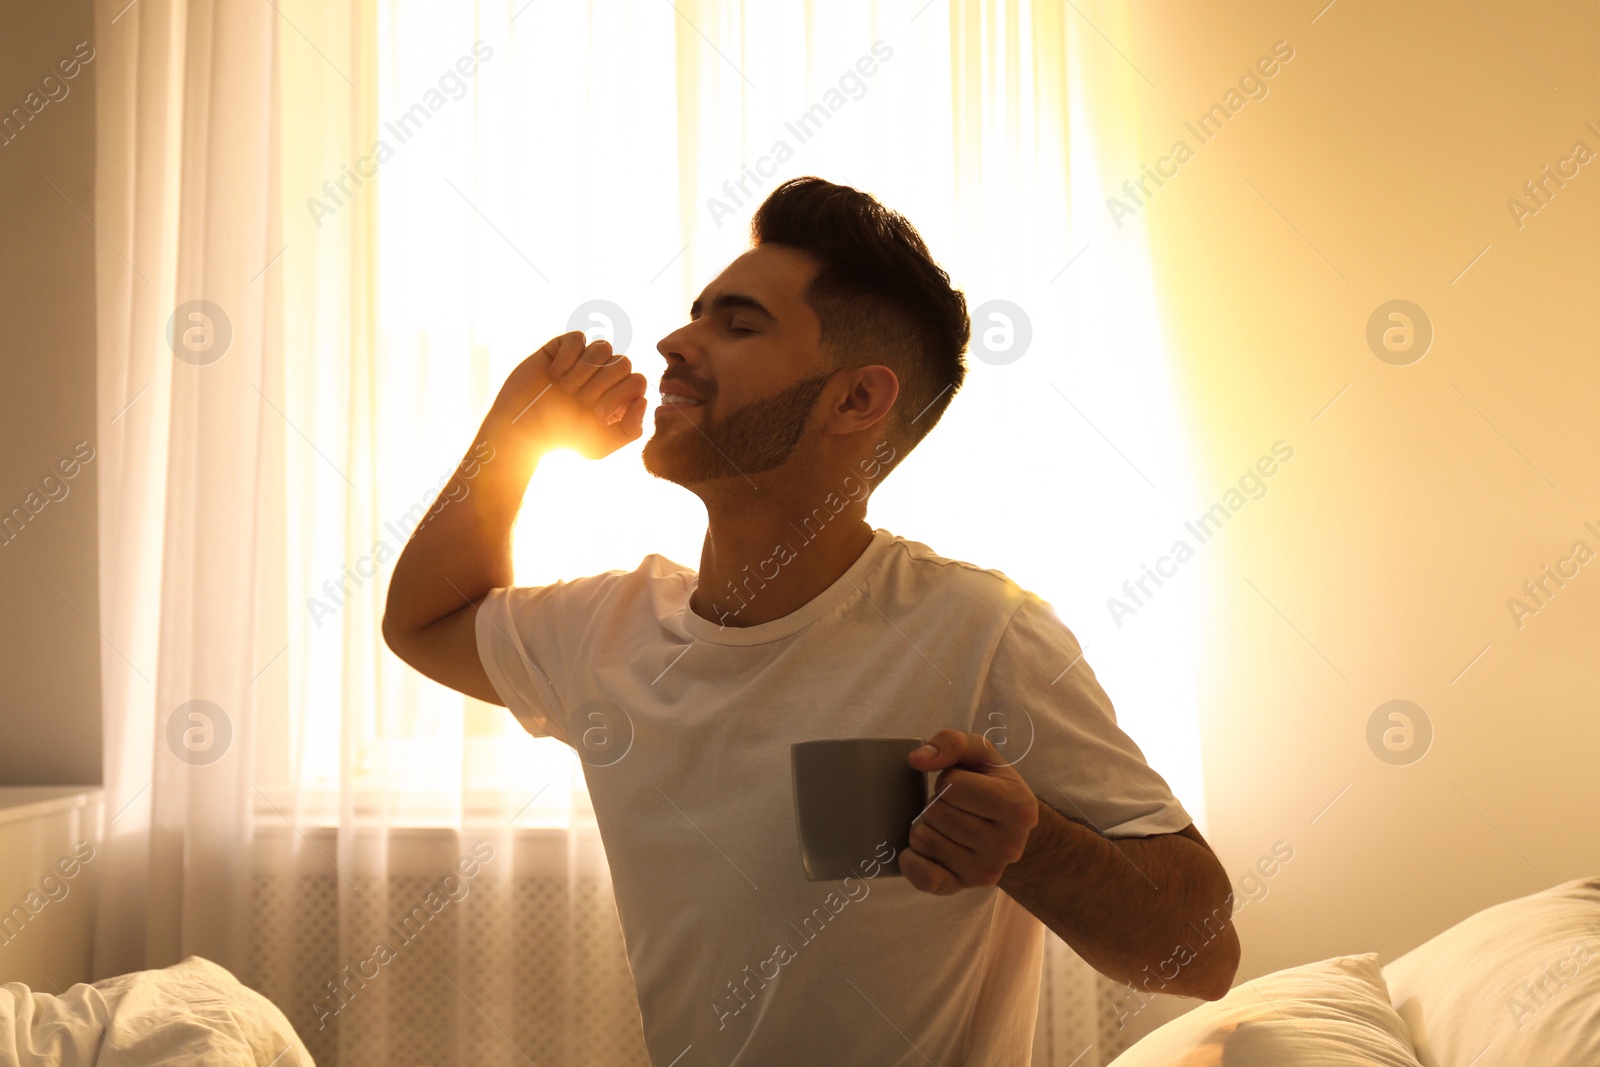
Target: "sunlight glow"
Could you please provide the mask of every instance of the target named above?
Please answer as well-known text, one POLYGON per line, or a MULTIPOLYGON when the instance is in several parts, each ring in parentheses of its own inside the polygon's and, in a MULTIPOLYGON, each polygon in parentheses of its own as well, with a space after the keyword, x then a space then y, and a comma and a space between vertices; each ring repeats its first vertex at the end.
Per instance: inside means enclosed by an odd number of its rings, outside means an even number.
MULTIPOLYGON (((1189 631, 1197 602, 1193 574, 1181 574, 1119 627, 1105 602, 1163 550, 1196 504, 1186 427, 1172 390, 1142 220, 1116 228, 1106 214, 1104 189, 1137 172, 1134 78, 1100 47, 1079 49, 1083 26, 1042 17, 1007 26, 985 5, 954 50, 947 17, 876 27, 858 4, 837 6, 834 35, 813 41, 799 13, 750 15, 748 31, 810 46, 772 49, 783 65, 751 83, 722 63, 694 67, 692 77, 658 41, 674 39, 673 7, 643 8, 643 24, 604 26, 606 6, 537 5, 512 25, 426 6, 382 26, 382 123, 397 119, 480 37, 494 48, 466 87, 383 166, 381 196, 381 510, 399 514, 462 457, 505 376, 595 298, 624 307, 630 336, 620 348, 653 385, 665 364, 654 345, 686 318, 690 299, 745 246, 750 212, 781 179, 808 173, 865 189, 912 220, 970 303, 975 341, 1005 321, 980 310, 1001 299, 1026 310, 1033 338, 1024 357, 1003 365, 970 355, 967 382, 942 422, 875 495, 869 520, 946 556, 999 570, 1051 603, 1082 644, 1123 725, 1201 824, 1205 821, 1189 631), (878 39, 894 51, 824 128, 802 142, 788 130, 878 39), (617 54, 606 70, 583 66, 592 34, 613 34, 617 54), (750 168, 786 140, 793 156, 765 178, 750 168), (952 120, 927 103, 964 100, 952 120), (1035 40, 1035 24, 1057 35, 1035 40)), ((694 496, 643 471, 638 455, 653 426, 647 413, 644 438, 595 463, 564 449, 546 456, 535 473, 514 536, 516 583, 529 586, 636 565, 650 552, 697 567, 706 514, 694 496)), ((469 777, 509 786, 577 762, 563 745, 527 737, 506 715, 462 714, 462 699, 396 669, 389 677, 395 693, 421 686, 405 713, 378 712, 370 734, 393 742, 374 766, 395 782, 426 782, 439 750, 421 742, 466 728, 469 777)))

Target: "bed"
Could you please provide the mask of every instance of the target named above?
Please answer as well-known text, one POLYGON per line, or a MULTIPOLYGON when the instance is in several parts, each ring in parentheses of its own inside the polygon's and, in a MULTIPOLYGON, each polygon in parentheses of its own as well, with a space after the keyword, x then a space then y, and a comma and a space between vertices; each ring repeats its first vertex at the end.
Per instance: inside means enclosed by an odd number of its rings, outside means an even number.
POLYGON ((60 995, 36 991, 17 981, 0 985, 0 1063, 8 1067, 242 1067, 312 1067, 312 1059, 283 1013, 265 997, 243 985, 224 967, 198 956, 191 956, 172 967, 135 972, 95 982, 75 984, 60 995))
MULTIPOLYGON (((1288 1067, 1299 1063, 1338 1067, 1600 1067, 1600 877, 1580 878, 1476 913, 1385 966, 1376 953, 1333 957, 1246 980, 1218 1001, 1205 1003, 1145 1036, 1114 1061, 1114 1067, 1288 1067)), ((133 1067, 312 1067, 312 1059, 281 1010, 215 963, 193 955, 175 966, 74 985, 60 996, 33 991, 19 981, 0 985, 0 1064, 18 1067, 91 1067, 102 1063, 133 1067)))
POLYGON ((1290 968, 1237 984, 1223 999, 1202 1005, 1154 1030, 1114 1060, 1113 1067, 1286 1067, 1298 1064, 1346 1067, 1600 1067, 1600 876, 1575 880, 1481 910, 1385 966, 1376 953, 1336 957, 1290 968))

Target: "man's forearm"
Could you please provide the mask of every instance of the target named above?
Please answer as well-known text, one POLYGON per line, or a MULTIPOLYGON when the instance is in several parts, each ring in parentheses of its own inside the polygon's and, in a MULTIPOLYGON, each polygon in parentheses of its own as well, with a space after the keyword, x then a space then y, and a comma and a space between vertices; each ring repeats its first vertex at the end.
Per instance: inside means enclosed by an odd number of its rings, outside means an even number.
POLYGON ((512 584, 511 530, 541 451, 532 444, 530 418, 505 409, 499 400, 483 422, 474 443, 403 549, 391 578, 383 625, 386 636, 410 633, 482 597, 488 590, 512 584))
POLYGON ((599 339, 586 344, 583 332, 574 329, 554 338, 512 370, 480 428, 475 443, 405 547, 392 575, 382 630, 392 649, 441 619, 482 599, 489 590, 513 584, 510 533, 529 481, 541 455, 554 445, 568 446, 590 459, 602 457, 640 436, 646 403, 644 375, 632 372, 628 357, 612 353, 609 340, 599 339))
POLYGON ((1216 1000, 1231 986, 1239 958, 1239 943, 1231 922, 1230 882, 1214 855, 1199 842, 1173 835, 1111 840, 1040 802, 1040 819, 1030 836, 1023 857, 1007 867, 998 884, 1099 971, 1116 980, 1154 991, 1216 1000))

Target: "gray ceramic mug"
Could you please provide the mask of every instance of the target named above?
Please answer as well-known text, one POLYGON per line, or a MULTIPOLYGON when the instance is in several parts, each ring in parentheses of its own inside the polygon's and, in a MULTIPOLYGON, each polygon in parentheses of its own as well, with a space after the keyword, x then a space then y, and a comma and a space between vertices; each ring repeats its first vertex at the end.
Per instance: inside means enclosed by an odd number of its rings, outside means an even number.
POLYGON ((924 739, 891 737, 816 740, 791 744, 791 764, 801 861, 810 882, 869 876, 876 866, 877 873, 899 875, 898 855, 908 846, 912 823, 927 803, 927 774, 910 767, 907 756, 924 743, 924 739))

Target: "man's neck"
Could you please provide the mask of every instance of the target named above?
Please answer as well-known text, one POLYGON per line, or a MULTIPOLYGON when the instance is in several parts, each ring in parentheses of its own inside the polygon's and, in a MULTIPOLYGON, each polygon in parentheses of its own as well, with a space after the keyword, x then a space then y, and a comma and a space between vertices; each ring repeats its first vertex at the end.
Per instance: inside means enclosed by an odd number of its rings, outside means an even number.
POLYGON ((862 502, 852 504, 819 527, 814 512, 786 516, 747 510, 712 511, 703 547, 697 587, 690 601, 690 610, 712 622, 731 627, 747 627, 779 619, 804 606, 837 581, 861 556, 874 536, 862 502))

